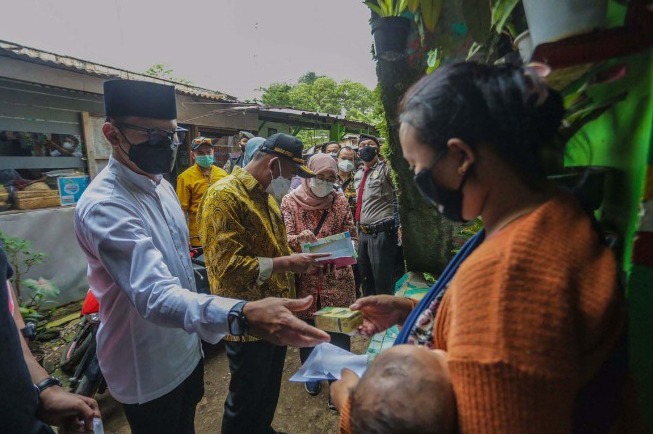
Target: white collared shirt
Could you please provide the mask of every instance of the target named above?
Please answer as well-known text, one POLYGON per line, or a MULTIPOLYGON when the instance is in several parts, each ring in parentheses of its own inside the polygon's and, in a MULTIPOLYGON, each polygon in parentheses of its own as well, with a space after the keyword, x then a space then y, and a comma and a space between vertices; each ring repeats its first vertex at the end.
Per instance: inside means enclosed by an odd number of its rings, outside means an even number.
POLYGON ((91 183, 75 208, 75 230, 78 241, 88 260, 88 278, 91 289, 99 302, 101 324, 97 334, 97 352, 101 369, 112 395, 124 404, 144 403, 160 397, 173 390, 191 374, 201 357, 200 338, 215 344, 228 332, 227 313, 240 300, 197 294, 189 251, 188 229, 176 195, 170 184, 164 180, 157 182, 135 173, 112 157, 108 165, 91 183))

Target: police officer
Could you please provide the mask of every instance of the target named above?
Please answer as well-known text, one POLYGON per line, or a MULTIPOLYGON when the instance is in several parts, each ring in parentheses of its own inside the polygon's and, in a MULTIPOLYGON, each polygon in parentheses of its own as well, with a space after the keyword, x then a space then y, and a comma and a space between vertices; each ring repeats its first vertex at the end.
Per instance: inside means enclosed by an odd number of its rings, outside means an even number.
POLYGON ((359 228, 358 263, 364 296, 379 294, 393 294, 394 284, 402 267, 396 267, 397 263, 404 264, 398 238, 399 222, 396 193, 390 177, 390 166, 379 157, 380 147, 379 140, 374 136, 362 134, 359 139, 359 154, 364 163, 364 167, 359 171, 360 181, 357 186, 357 198, 355 218, 359 228))

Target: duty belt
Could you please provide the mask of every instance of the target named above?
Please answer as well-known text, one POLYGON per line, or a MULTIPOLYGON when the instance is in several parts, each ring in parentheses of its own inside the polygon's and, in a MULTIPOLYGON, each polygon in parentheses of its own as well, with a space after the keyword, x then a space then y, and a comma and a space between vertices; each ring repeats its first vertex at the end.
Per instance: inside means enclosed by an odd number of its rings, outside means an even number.
POLYGON ((359 223, 359 227, 362 233, 372 235, 383 232, 393 233, 396 229, 395 223, 393 219, 392 220, 388 220, 370 225, 359 223))

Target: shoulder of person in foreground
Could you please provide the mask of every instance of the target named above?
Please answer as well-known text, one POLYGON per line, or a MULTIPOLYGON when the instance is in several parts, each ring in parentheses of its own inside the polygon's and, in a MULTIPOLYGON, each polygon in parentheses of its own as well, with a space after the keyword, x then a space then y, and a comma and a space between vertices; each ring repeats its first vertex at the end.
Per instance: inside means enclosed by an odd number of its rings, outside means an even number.
POLYGON ((623 330, 624 317, 623 300, 617 285, 615 258, 601 242, 588 217, 573 198, 557 196, 487 240, 462 264, 440 308, 435 335, 444 340, 436 346, 447 348, 454 386, 458 400, 460 429, 464 431, 484 433, 495 432, 570 432, 574 403, 581 386, 594 376, 623 330))

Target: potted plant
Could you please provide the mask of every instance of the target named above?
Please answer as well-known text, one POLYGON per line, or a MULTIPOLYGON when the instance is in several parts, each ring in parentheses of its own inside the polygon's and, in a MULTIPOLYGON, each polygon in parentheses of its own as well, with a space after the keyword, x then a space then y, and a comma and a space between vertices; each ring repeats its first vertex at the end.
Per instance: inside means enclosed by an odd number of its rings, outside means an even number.
POLYGON ((606 25, 608 0, 522 0, 525 11, 533 47, 546 42, 551 42, 571 36, 588 32, 606 25))
POLYGON ((408 6, 408 0, 376 0, 364 2, 377 17, 372 21, 371 26, 374 42, 376 57, 392 60, 401 56, 405 50, 411 22, 408 18, 402 16, 408 6))

